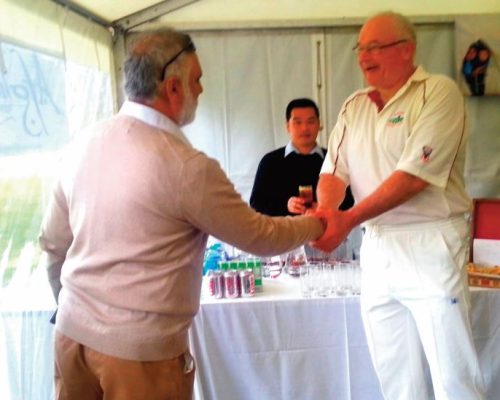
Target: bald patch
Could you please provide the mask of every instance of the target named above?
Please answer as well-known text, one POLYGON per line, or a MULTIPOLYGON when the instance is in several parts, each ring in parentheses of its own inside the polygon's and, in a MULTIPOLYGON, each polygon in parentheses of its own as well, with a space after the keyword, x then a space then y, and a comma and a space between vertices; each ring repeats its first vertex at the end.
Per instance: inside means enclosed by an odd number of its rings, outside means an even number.
POLYGON ((384 12, 374 16, 367 21, 365 25, 373 23, 383 26, 392 33, 395 37, 404 38, 416 43, 416 36, 414 28, 411 22, 403 15, 392 12, 384 12))
POLYGON ((131 54, 141 55, 149 53, 154 49, 163 46, 165 41, 159 36, 147 36, 137 39, 133 44, 131 50, 131 54))

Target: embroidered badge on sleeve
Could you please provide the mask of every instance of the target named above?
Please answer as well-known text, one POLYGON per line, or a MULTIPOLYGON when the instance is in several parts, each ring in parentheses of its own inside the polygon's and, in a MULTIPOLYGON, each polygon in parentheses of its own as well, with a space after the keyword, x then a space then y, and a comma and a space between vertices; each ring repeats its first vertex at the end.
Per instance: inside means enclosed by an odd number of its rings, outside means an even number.
POLYGON ((427 146, 423 146, 422 149, 421 161, 425 163, 429 161, 430 160, 430 156, 433 150, 431 147, 427 146))

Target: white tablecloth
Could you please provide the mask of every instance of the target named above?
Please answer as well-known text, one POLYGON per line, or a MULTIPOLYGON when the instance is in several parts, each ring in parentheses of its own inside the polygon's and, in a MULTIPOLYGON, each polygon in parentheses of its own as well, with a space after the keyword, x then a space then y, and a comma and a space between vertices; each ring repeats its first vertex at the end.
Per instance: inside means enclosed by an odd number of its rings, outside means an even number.
MULTIPOLYGON (((292 399, 377 400, 383 398, 371 363, 360 315, 359 297, 342 297, 301 299, 297 280, 283 276, 276 280, 264 280, 265 292, 251 299, 219 300, 204 298, 199 312, 194 321, 190 334, 191 348, 197 362, 195 396, 196 400, 261 400, 292 399)), ((500 398, 500 308, 500 291, 472 289, 472 315, 474 336, 488 391, 487 399, 496 400, 500 398)))
MULTIPOLYGON (((296 280, 283 280, 265 281, 265 292, 250 300, 240 299, 234 301, 205 299, 195 320, 190 334, 192 349, 197 361, 197 373, 195 385, 196 400, 216 400, 322 400, 327 399, 340 400, 381 400, 379 388, 372 368, 361 323, 358 297, 312 299, 301 299, 296 280)), ((16 399, 47 400, 53 398, 53 326, 48 322, 54 310, 24 312, 0 310, 0 400, 16 399)), ((487 389, 487 400, 500 400, 500 290, 472 290, 472 316, 473 332, 487 389)))

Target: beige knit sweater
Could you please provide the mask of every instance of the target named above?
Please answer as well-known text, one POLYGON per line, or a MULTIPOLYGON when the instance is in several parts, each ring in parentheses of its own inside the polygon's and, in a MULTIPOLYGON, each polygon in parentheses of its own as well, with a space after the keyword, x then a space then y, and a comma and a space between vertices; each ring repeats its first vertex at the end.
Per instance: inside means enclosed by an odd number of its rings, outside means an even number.
MULTIPOLYGON (((255 255, 281 254, 321 235, 323 227, 317 219, 310 217, 271 218, 254 212, 241 198, 216 161, 196 150, 179 136, 179 131, 173 134, 123 113, 93 127, 84 141, 77 144, 65 166, 43 224, 40 243, 48 255, 47 267, 53 290, 57 294, 62 284, 58 299, 59 306, 56 329, 65 335, 100 352, 126 359, 148 361, 167 359, 179 355, 188 348, 187 331, 199 307, 203 257, 208 234, 255 255)), ((169 120, 162 127, 175 125, 169 120)), ((166 117, 155 115, 160 120, 166 117)))

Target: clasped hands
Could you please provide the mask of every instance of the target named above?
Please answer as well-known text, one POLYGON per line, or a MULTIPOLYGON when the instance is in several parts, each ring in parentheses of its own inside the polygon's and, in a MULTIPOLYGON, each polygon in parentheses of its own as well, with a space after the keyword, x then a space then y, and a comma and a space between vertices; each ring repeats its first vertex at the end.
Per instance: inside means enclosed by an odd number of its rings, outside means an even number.
POLYGON ((325 228, 323 235, 315 241, 309 243, 310 245, 325 252, 330 252, 342 244, 354 226, 347 212, 326 208, 320 208, 315 201, 310 209, 305 206, 305 201, 303 198, 294 196, 289 198, 287 205, 289 212, 296 214, 303 214, 313 216, 319 218, 322 222, 325 228))
POLYGON ((310 215, 319 218, 323 223, 325 227, 323 235, 315 241, 311 242, 310 245, 325 252, 330 252, 342 244, 354 226, 351 218, 349 212, 331 209, 319 208, 314 208, 306 212, 306 215, 310 215))

